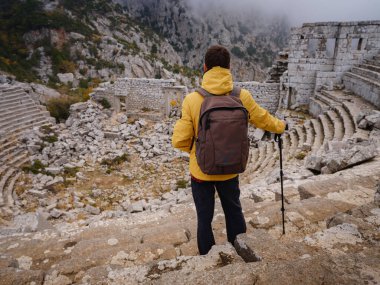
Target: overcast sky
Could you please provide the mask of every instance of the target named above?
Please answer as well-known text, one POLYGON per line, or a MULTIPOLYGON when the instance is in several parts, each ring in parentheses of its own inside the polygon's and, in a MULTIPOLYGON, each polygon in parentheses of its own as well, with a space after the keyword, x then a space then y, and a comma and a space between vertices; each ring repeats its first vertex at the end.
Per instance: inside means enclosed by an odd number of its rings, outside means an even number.
POLYGON ((250 6, 256 8, 260 8, 267 13, 275 15, 278 14, 286 14, 293 25, 300 25, 305 22, 332 21, 347 21, 370 20, 380 20, 380 0, 190 0, 197 6, 201 5, 208 2, 215 2, 219 5, 222 3, 230 8, 237 7, 241 8, 246 8, 250 6))

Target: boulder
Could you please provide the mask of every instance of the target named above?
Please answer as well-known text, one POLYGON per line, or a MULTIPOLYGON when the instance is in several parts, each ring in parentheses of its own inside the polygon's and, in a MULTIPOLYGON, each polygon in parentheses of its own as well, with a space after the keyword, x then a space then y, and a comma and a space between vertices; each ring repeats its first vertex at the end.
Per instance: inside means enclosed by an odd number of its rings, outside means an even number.
POLYGON ((358 116, 356 120, 359 128, 367 130, 380 129, 380 111, 376 110, 373 110, 369 111, 361 112, 358 116))
POLYGON ((35 213, 30 213, 22 215, 16 216, 13 223, 13 227, 17 228, 19 231, 24 232, 34 232, 52 228, 52 226, 47 220, 46 214, 39 212, 35 213))
POLYGON ((351 139, 344 142, 337 142, 333 141, 326 143, 324 151, 321 156, 316 156, 312 155, 307 158, 305 162, 305 167, 309 170, 317 172, 321 172, 325 174, 330 174, 344 169, 364 162, 376 157, 378 153, 375 142, 370 140, 351 139))
POLYGON ((72 83, 74 81, 74 77, 73 73, 58 73, 57 76, 61 82, 65 84, 72 83))
POLYGON ((60 93, 55 90, 40 84, 32 83, 30 85, 34 93, 35 93, 39 96, 39 100, 43 103, 52 98, 57 98, 61 96, 60 93))

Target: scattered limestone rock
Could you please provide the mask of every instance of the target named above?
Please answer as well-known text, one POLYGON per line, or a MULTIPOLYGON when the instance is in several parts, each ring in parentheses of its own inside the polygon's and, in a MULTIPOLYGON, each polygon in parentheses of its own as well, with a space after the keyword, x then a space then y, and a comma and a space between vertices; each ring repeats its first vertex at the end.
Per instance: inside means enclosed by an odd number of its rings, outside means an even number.
POLYGON ((97 215, 101 213, 99 212, 101 212, 99 208, 89 205, 88 204, 85 208, 85 210, 89 213, 93 215, 97 215))
POLYGON ((358 116, 356 121, 358 125, 359 128, 367 130, 380 129, 380 111, 376 110, 370 110, 372 111, 361 112, 358 116))
POLYGON ((333 249, 336 244, 351 244, 355 245, 355 244, 363 242, 362 237, 356 225, 343 223, 334 227, 325 230, 314 234, 310 237, 305 238, 306 243, 312 246, 316 246, 317 245, 324 248, 329 249, 333 249))
POLYGON ((59 79, 62 83, 67 84, 71 82, 71 84, 74 80, 74 74, 72 73, 58 73, 57 75, 59 79))
POLYGON ((25 270, 29 270, 31 267, 33 263, 33 261, 31 257, 27 256, 22 256, 18 258, 17 257, 18 267, 19 268, 25 270))
POLYGON ((59 274, 58 271, 54 270, 51 274, 46 276, 45 280, 44 285, 69 285, 73 283, 71 279, 64 275, 59 274))
POLYGON ((119 243, 118 239, 112 238, 107 241, 108 245, 113 246, 118 244, 119 243))
POLYGON ((344 142, 338 142, 334 141, 328 142, 325 146, 325 151, 321 157, 314 156, 310 156, 306 159, 305 166, 312 171, 321 172, 325 174, 331 174, 354 165, 356 165, 369 160, 377 156, 378 152, 377 151, 376 145, 373 141, 367 140, 348 140, 344 142))

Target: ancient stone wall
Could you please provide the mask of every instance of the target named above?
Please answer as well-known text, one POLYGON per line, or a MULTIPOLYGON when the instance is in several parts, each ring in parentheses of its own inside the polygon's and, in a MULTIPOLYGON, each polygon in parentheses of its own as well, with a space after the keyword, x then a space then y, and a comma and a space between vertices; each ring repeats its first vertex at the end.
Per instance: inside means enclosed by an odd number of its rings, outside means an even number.
POLYGON ((333 22, 305 24, 300 28, 293 28, 291 34, 289 45, 290 50, 289 55, 288 72, 287 85, 288 94, 285 102, 288 107, 295 105, 307 105, 315 90, 320 88, 323 85, 328 85, 340 83, 344 72, 350 70, 352 66, 361 63, 363 59, 369 58, 377 54, 380 50, 380 21, 365 21, 361 22, 333 22))
POLYGON ((251 92, 252 95, 256 102, 266 109, 271 113, 274 114, 278 108, 279 101, 280 97, 280 83, 270 83, 248 82, 235 82, 236 86, 246 89, 251 92))
POLYGON ((172 106, 181 104, 183 99, 187 92, 187 88, 184 86, 175 86, 175 80, 149 79, 129 78, 120 78, 113 84, 104 84, 96 90, 94 97, 96 99, 105 98, 109 101, 116 112, 123 111, 127 112, 146 111, 157 111, 162 113, 168 115, 170 111, 170 106, 172 106))

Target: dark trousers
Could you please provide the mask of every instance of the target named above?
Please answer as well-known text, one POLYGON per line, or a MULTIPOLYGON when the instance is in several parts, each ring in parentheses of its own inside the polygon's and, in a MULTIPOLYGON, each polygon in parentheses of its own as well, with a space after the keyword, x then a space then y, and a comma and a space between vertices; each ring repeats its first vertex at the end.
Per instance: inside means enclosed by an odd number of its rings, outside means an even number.
POLYGON ((207 254, 208 252, 215 243, 212 227, 212 222, 214 213, 215 201, 215 189, 216 189, 220 198, 225 217, 228 241, 233 244, 237 235, 246 232, 246 226, 244 216, 243 216, 241 204, 239 199, 240 195, 239 182, 238 177, 226 181, 198 182, 193 179, 191 180, 192 192, 197 214, 197 240, 199 252, 202 255, 207 254))

